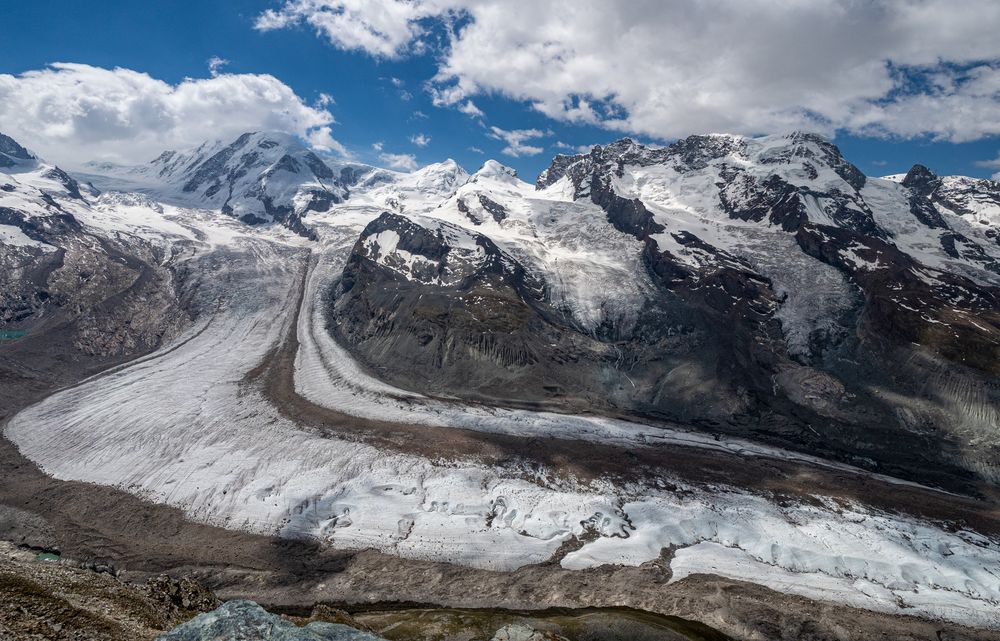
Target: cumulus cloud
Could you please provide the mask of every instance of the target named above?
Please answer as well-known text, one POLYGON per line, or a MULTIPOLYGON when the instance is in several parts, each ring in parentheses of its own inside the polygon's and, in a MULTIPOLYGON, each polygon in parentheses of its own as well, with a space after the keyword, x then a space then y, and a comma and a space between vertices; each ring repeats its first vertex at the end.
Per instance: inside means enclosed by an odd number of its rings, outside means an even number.
POLYGON ((410 141, 415 145, 419 147, 426 147, 430 143, 431 139, 430 137, 426 135, 421 133, 410 137, 410 141))
POLYGON ((256 20, 255 27, 262 32, 302 24, 309 25, 340 48, 348 50, 361 50, 378 57, 396 58, 408 50, 421 47, 424 30, 420 23, 424 19, 448 14, 450 10, 448 3, 435 0, 287 0, 282 7, 265 11, 256 20))
POLYGON ((383 152, 379 154, 379 160, 390 168, 409 172, 414 171, 418 166, 415 156, 412 154, 396 154, 383 152))
POLYGON ((146 162, 164 150, 194 146, 206 140, 234 138, 245 131, 272 130, 297 135, 321 150, 346 154, 344 147, 332 137, 333 116, 325 109, 307 105, 292 89, 271 75, 221 73, 209 78, 184 80, 174 85, 140 72, 122 68, 108 69, 81 64, 57 63, 46 68, 17 75, 0 74, 0 128, 47 159, 72 167, 90 159, 129 163, 146 162))
POLYGON ((535 129, 507 130, 494 126, 490 128, 489 137, 506 142, 506 146, 500 152, 513 157, 529 156, 538 155, 545 150, 541 147, 527 144, 527 141, 542 137, 547 134, 539 130, 535 129))
POLYGON ((695 132, 763 133, 797 129, 910 137, 928 135, 941 140, 966 141, 1000 133, 1000 40, 994 32, 1000 21, 1000 1, 966 0, 959 5, 950 0, 703 0, 696 3, 637 0, 286 0, 281 8, 261 15, 258 28, 278 28, 298 23, 309 24, 336 46, 382 57, 397 57, 435 45, 427 35, 431 19, 443 23, 443 41, 436 53, 440 66, 430 85, 435 104, 472 110, 476 96, 497 94, 526 102, 549 117, 661 138, 673 138, 695 132))
POLYGON ((207 62, 211 77, 216 77, 222 68, 231 62, 218 56, 214 56, 207 61, 207 62))

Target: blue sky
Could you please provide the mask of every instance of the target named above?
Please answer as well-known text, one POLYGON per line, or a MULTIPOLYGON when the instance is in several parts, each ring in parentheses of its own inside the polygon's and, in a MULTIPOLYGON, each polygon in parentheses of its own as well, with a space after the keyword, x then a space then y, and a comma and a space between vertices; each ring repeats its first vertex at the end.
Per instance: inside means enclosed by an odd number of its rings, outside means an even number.
MULTIPOLYGON (((402 53, 385 56, 361 46, 350 46, 302 22, 268 30, 255 28, 263 11, 281 11, 285 5, 272 0, 229 2, 141 2, 109 1, 94 3, 52 1, 22 2, 3 0, 5 44, 0 73, 16 77, 56 62, 78 63, 104 69, 127 68, 174 86, 187 78, 209 78, 208 62, 213 56, 229 61, 219 69, 224 74, 270 74, 279 80, 306 104, 315 106, 323 93, 334 99, 321 108, 337 120, 330 127, 331 136, 358 160, 381 165, 381 154, 412 155, 419 165, 451 157, 472 171, 491 156, 515 168, 527 179, 533 179, 556 153, 571 153, 570 148, 605 142, 627 135, 643 141, 666 143, 679 135, 674 126, 662 126, 656 116, 611 125, 616 107, 608 107, 602 119, 573 118, 536 105, 550 99, 543 88, 518 96, 517 79, 496 87, 479 86, 450 105, 433 91, 463 83, 483 83, 481 78, 460 75, 450 85, 439 82, 428 85, 445 63, 449 50, 461 48, 447 41, 446 20, 419 18, 420 46, 406 45, 402 53), (502 153, 509 143, 491 134, 493 126, 505 130, 536 130, 539 136, 527 139, 525 152, 516 156, 502 153), (472 117, 458 108, 471 99, 484 116, 472 117), (420 146, 418 135, 430 141, 420 146)), ((903 172, 918 161, 939 172, 988 177, 1000 168, 976 163, 998 158, 998 131, 989 122, 960 141, 932 141, 941 131, 912 132, 913 124, 891 125, 904 130, 903 134, 860 135, 834 125, 835 141, 850 159, 869 175, 903 172)), ((719 124, 741 123, 739 114, 732 116, 720 108, 719 124)), ((740 133, 767 133, 766 126, 747 122, 740 133)), ((678 110, 678 121, 703 122, 678 110)), ((634 114, 649 107, 640 100, 634 103, 634 114)), ((452 25, 456 30, 472 17, 465 15, 452 25)), ((475 60, 456 63, 474 69, 475 60)), ((6 127, 0 111, 0 132, 6 127)), ((591 101, 601 109, 599 97, 591 101)))

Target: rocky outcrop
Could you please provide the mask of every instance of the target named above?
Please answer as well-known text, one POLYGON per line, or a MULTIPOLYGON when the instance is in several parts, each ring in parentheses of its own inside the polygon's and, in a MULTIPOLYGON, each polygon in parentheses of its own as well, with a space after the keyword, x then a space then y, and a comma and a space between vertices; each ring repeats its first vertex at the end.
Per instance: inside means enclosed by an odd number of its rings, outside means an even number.
POLYGON ((25 161, 30 161, 34 160, 34 156, 26 149, 9 136, 0 133, 0 168, 8 168, 13 167, 25 161))
POLYGON ((166 575, 159 575, 149 579, 144 586, 145 590, 149 597, 167 606, 183 612, 206 612, 219 607, 221 603, 212 591, 189 577, 173 578, 166 575))
POLYGON ((228 602, 216 610, 200 615, 157 638, 157 641, 386 641, 380 637, 340 624, 315 622, 299 627, 281 617, 271 614, 252 601, 238 600, 228 602))
POLYGON ((569 641, 564 637, 552 632, 537 630, 526 625, 520 624, 509 624, 498 630, 490 641, 569 641))
MULTIPOLYGON (((0 639, 40 639, 58 641, 131 641, 151 638, 193 616, 218 605, 217 601, 197 600, 181 605, 148 586, 140 586, 125 582, 103 569, 95 570, 70 559, 60 558, 55 554, 40 554, 35 550, 17 547, 0 539, 0 639)), ((190 579, 184 579, 178 583, 185 585, 184 593, 210 593, 190 579)))

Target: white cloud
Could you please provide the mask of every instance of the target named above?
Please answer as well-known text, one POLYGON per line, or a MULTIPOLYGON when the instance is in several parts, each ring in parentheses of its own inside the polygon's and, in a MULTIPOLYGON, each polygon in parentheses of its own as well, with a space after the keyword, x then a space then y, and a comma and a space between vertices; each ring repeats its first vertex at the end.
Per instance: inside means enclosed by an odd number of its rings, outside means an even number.
POLYGON ((472 117, 483 118, 485 114, 474 104, 472 100, 466 100, 465 102, 458 105, 458 110, 463 113, 472 117))
POLYGON ((415 145, 419 147, 426 147, 430 142, 432 138, 421 133, 410 137, 410 141, 415 145))
POLYGON ((497 94, 524 101, 549 117, 661 138, 711 131, 758 133, 803 128, 831 133, 844 130, 879 136, 928 136, 958 142, 1000 133, 1000 38, 996 37, 1000 6, 996 0, 827 0, 704 0, 695 3, 654 0, 429 0, 287 0, 280 9, 260 16, 260 28, 277 28, 300 22, 310 23, 337 47, 365 50, 371 55, 394 57, 434 44, 425 35, 429 17, 446 22, 438 72, 431 85, 435 104, 469 109, 475 96, 497 94))
POLYGON ((429 116, 423 112, 419 110, 416 111, 415 110, 411 116, 411 119, 425 119, 429 118, 429 116))
POLYGON ((372 144, 373 151, 380 152, 383 150, 384 144, 382 141, 379 141, 372 144))
POLYGON ((315 103, 316 108, 323 108, 337 104, 335 100, 329 93, 321 92, 318 97, 315 103))
POLYGON ((467 148, 467 150, 478 154, 484 154, 485 152, 481 149, 475 146, 471 146, 467 148))
POLYGON ((343 147, 330 135, 334 118, 328 111, 307 105, 293 90, 271 75, 221 74, 210 78, 185 80, 172 85, 140 72, 120 68, 106 69, 82 64, 56 63, 46 68, 13 75, 0 74, 0 129, 51 161, 71 167, 91 159, 130 163, 148 161, 164 150, 190 147, 206 140, 231 139, 246 131, 271 130, 295 134, 324 150, 346 153, 343 147))
POLYGON ((327 126, 321 126, 313 129, 307 132, 303 137, 310 147, 317 151, 336 154, 346 158, 352 157, 352 154, 340 143, 333 138, 331 127, 327 126))
POLYGON ((536 129, 512 130, 506 130, 493 126, 489 135, 492 138, 505 142, 507 146, 500 151, 504 154, 515 157, 538 155, 544 151, 542 147, 526 144, 527 141, 545 136, 546 133, 536 129))
POLYGON ((975 164, 976 166, 988 168, 1000 169, 1000 152, 998 152, 997 158, 990 160, 986 160, 976 161, 975 164))
POLYGON ((217 76, 222 68, 231 62, 218 56, 214 56, 207 61, 207 62, 211 77, 217 76))
POLYGON ((257 18, 255 27, 263 31, 284 28, 303 23, 308 24, 338 47, 348 50, 361 50, 378 57, 396 58, 410 48, 422 47, 420 39, 424 32, 419 23, 422 19, 448 12, 447 3, 434 0, 287 0, 279 10, 267 10, 257 18))
POLYGON ((396 77, 392 77, 391 76, 390 81, 395 87, 399 88, 403 87, 405 83, 402 79, 396 77))
POLYGON ((409 172, 414 170, 418 167, 415 156, 411 154, 380 153, 379 156, 380 161, 390 168, 409 172))

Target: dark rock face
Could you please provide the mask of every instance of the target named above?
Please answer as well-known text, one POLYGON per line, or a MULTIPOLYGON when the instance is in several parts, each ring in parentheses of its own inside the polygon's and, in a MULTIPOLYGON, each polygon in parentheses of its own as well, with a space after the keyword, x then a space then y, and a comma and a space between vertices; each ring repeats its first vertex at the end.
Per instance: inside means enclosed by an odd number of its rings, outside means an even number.
POLYGON ((917 194, 923 196, 929 196, 933 193, 941 186, 942 182, 930 169, 923 165, 917 164, 910 169, 902 181, 902 185, 912 190, 917 194))
POLYGON ((524 267, 481 234, 458 237, 453 229, 431 231, 397 214, 385 213, 364 230, 328 303, 329 329, 367 364, 388 378, 434 393, 450 394, 459 389, 471 397, 528 405, 563 403, 582 408, 592 404, 604 405, 617 399, 626 400, 623 387, 631 385, 617 366, 618 359, 664 359, 654 346, 667 340, 668 333, 683 332, 693 319, 684 318, 685 314, 649 309, 642 327, 649 345, 623 345, 625 352, 575 331, 573 323, 545 302, 545 284, 528 274, 524 267))
POLYGON ((13 167, 20 161, 27 161, 34 160, 34 157, 22 146, 10 137, 0 133, 0 168, 13 167))
POLYGON ((469 355, 505 367, 524 367, 537 362, 536 345, 545 331, 539 284, 530 278, 521 265, 505 254, 485 236, 466 236, 461 239, 469 249, 454 248, 444 234, 415 224, 403 216, 386 212, 366 227, 352 253, 331 303, 331 328, 349 343, 361 345, 367 350, 390 350, 396 354, 392 367, 424 369, 433 377, 430 366, 439 368, 446 363, 455 367, 444 376, 450 377, 462 370, 469 355), (513 330, 508 340, 498 341, 490 334, 503 328, 513 330))
POLYGON ((43 174, 45 177, 58 182, 63 185, 70 197, 79 200, 85 200, 81 192, 79 183, 65 172, 58 167, 54 167, 43 174))
MULTIPOLYGON (((476 199, 482 208, 495 222, 499 223, 507 219, 508 215, 507 209, 484 194, 477 194, 476 199)), ((462 197, 456 201, 458 210, 462 213, 475 225, 481 225, 485 219, 481 214, 475 212, 462 197)))
POLYGON ((501 205, 495 202, 483 194, 479 194, 478 197, 480 203, 485 210, 490 213, 495 222, 499 223, 506 219, 508 215, 507 210, 501 205))
MULTIPOLYGON (((14 206, 0 207, 0 225, 12 226, 33 242, 21 245, 0 243, 0 331, 32 336, 31 347, 18 340, 0 341, 0 375, 28 379, 45 368, 39 364, 25 369, 24 363, 48 363, 63 358, 53 369, 57 370, 68 362, 86 361, 98 363, 155 348, 189 319, 180 309, 172 273, 162 266, 163 255, 143 241, 134 239, 109 239, 90 233, 61 203, 82 197, 77 182, 55 166, 43 171, 43 177, 59 182, 66 192, 56 189, 55 196, 20 183, 6 186, 5 192, 15 196, 14 206), (33 352, 44 344, 43 353, 33 352)), ((21 146, 2 140, 7 152, 20 153, 21 146)))
POLYGON ((590 189, 591 200, 605 211, 609 222, 619 231, 632 235, 641 240, 645 240, 652 234, 662 232, 665 228, 654 220, 653 216, 639 199, 629 199, 623 198, 614 193, 606 179, 599 176, 595 173, 591 178, 590 189))

